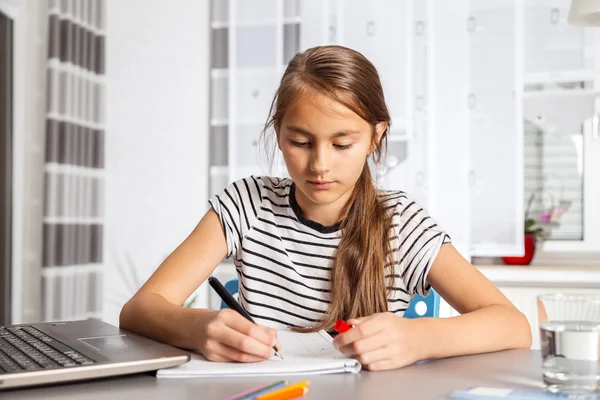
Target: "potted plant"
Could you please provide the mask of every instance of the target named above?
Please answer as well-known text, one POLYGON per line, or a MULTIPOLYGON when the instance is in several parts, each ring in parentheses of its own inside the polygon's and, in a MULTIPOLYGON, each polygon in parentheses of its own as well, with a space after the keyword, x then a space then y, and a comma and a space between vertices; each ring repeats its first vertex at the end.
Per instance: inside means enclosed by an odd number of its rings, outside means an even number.
POLYGON ((560 219, 565 212, 569 209, 571 202, 565 200, 555 203, 552 195, 548 194, 550 200, 550 204, 549 208, 543 208, 544 211, 540 214, 538 219, 530 217, 531 206, 537 193, 543 193, 540 189, 532 193, 529 198, 524 220, 524 254, 521 256, 501 257, 505 264, 512 265, 528 265, 532 262, 536 249, 538 241, 542 241, 547 239, 551 229, 560 225, 560 219))
POLYGON ((538 221, 532 218, 526 218, 524 222, 524 252, 523 256, 501 257, 505 264, 512 265, 529 265, 532 261, 535 254, 538 239, 544 241, 547 237, 546 233, 543 227, 538 224, 538 221))

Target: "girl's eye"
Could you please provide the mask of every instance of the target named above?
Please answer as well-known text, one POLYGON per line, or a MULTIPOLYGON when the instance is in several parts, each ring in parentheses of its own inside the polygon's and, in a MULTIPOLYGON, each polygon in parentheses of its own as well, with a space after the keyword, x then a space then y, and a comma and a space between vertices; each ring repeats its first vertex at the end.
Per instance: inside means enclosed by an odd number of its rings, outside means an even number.
MULTIPOLYGON (((291 142, 294 146, 302 148, 306 148, 311 146, 311 142, 304 142, 292 140, 291 142)), ((333 146, 339 150, 345 150, 349 149, 352 145, 352 143, 350 144, 345 145, 337 144, 333 144, 335 145, 333 146)))
POLYGON ((311 144, 309 142, 305 142, 291 141, 294 146, 301 147, 307 147, 311 144))

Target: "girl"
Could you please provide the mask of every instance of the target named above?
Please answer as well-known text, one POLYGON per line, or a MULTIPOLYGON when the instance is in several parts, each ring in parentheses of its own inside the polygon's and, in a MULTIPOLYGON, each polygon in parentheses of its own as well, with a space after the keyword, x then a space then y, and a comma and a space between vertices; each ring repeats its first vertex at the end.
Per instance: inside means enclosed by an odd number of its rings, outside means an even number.
POLYGON ((193 232, 163 263, 120 312, 120 327, 172 345, 201 352, 208 360, 253 362, 268 359, 278 345, 275 328, 289 327, 307 331, 330 329, 337 318, 347 319, 355 328, 336 336, 333 343, 344 353, 354 356, 369 370, 395 369, 423 359, 531 347, 529 322, 495 287, 454 249, 449 237, 409 194, 399 191, 379 191, 374 187, 368 160, 378 162, 386 147, 390 118, 377 72, 373 65, 360 53, 340 46, 322 46, 297 54, 288 65, 270 109, 270 118, 262 134, 274 139, 284 158, 291 179, 254 176, 235 182, 210 201, 210 208, 193 232), (251 323, 233 310, 188 309, 180 306, 199 285, 205 281, 224 257, 233 257, 240 283, 239 301, 258 323, 251 323), (415 293, 426 295, 431 286, 462 315, 452 318, 401 319, 415 293))

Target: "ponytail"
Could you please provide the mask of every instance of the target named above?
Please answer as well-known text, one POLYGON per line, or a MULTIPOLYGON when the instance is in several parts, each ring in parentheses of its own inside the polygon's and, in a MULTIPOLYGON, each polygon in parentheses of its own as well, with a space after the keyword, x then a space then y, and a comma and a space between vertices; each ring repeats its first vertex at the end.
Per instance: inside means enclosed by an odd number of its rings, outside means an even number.
POLYGON ((341 224, 342 234, 331 270, 330 304, 327 314, 316 326, 300 331, 317 331, 323 329, 330 329, 336 320, 362 317, 388 310, 385 276, 385 266, 391 254, 389 231, 391 224, 391 213, 387 213, 375 190, 368 164, 366 163, 349 200, 345 216, 341 224))

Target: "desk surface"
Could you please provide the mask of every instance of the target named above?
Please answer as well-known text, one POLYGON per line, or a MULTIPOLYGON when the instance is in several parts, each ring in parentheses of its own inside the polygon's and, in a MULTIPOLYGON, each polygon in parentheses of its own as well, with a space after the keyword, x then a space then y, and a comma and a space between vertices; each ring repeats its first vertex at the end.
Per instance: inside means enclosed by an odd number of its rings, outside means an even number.
MULTIPOLYGON (((414 399, 441 399, 455 390, 475 386, 542 388, 540 367, 541 367, 540 351, 518 350, 509 351, 437 360, 418 364, 394 371, 378 372, 363 371, 358 374, 344 374, 313 376, 295 376, 286 378, 293 382, 307 379, 311 381, 310 392, 306 395, 306 399, 380 399, 391 398, 414 399)), ((84 399, 89 400, 109 398, 115 400, 194 399, 221 399, 247 389, 279 378, 266 377, 262 378, 172 379, 158 379, 148 374, 22 390, 16 390, 0 393, 1 399, 84 399)))

